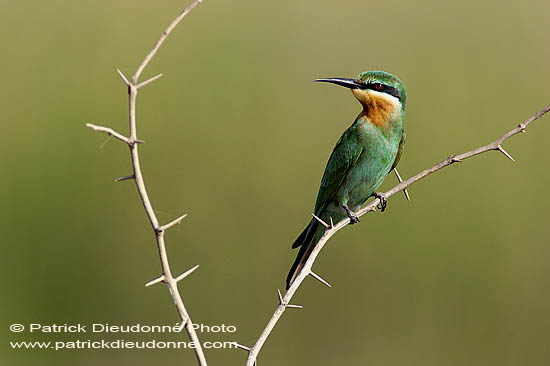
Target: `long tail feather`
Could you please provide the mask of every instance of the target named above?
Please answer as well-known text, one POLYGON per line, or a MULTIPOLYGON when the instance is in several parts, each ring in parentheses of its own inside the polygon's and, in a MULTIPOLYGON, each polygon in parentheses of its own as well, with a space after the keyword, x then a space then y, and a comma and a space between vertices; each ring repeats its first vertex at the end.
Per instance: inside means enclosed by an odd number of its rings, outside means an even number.
POLYGON ((313 218, 312 220, 292 245, 292 248, 300 247, 298 254, 290 270, 286 280, 286 289, 288 289, 302 269, 314 247, 314 238, 315 238, 319 222, 313 218))

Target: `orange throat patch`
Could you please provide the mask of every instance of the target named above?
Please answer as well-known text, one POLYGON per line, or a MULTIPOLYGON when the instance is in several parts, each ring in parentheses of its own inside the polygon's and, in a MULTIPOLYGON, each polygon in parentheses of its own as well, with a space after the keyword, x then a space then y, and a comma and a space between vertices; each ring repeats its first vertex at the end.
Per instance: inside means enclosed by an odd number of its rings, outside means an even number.
POLYGON ((369 122, 379 127, 386 128, 393 122, 399 119, 401 112, 401 102, 396 98, 386 94, 374 91, 354 89, 352 91, 354 95, 363 106, 363 113, 369 122))

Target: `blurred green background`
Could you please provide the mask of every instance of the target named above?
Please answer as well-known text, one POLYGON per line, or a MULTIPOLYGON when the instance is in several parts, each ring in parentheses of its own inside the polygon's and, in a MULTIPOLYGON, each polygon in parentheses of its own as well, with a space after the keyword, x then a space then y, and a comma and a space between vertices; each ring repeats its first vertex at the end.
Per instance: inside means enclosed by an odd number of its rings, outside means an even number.
MULTIPOLYGON (((309 220, 322 171, 336 141, 361 108, 343 88, 310 83, 316 77, 353 77, 363 70, 382 69, 399 75, 407 86, 409 96, 405 123, 409 139, 398 170, 406 178, 450 155, 490 142, 550 102, 548 0, 513 2, 467 0, 452 4, 438 1, 207 1, 185 19, 144 73, 143 80, 162 71, 165 76, 139 93, 138 119, 143 171, 159 219, 166 223, 186 211, 190 216, 166 237, 173 270, 178 273, 200 263, 200 269, 183 282, 182 293, 195 323, 236 325, 236 334, 200 334, 202 341, 223 340, 252 345, 276 307, 277 295, 295 255, 289 246, 309 220)), ((11 350, 8 340, 162 339, 187 341, 187 335, 10 334, 8 324, 51 323, 172 324, 178 318, 165 286, 144 287, 160 270, 154 238, 132 182, 114 183, 113 178, 130 174, 129 153, 123 144, 84 127, 87 121, 127 132, 127 95, 114 69, 118 68, 130 76, 166 26, 185 4, 180 1, 100 0, 92 2, 56 1, 4 2, 0 38, 3 47, 0 110, 2 114, 1 172, 2 274, 2 365, 195 365, 194 355, 189 350, 11 350)), ((342 230, 325 248, 314 268, 334 286, 331 290, 308 279, 294 298, 305 309, 286 312, 259 356, 260 365, 550 365, 550 257, 548 144, 550 115, 504 145, 517 160, 516 164, 493 152, 446 169, 410 187, 411 204, 400 194, 391 198, 387 212, 367 215, 359 225, 342 230)), ((211 365, 243 365, 247 354, 241 350, 205 350, 211 365)), ((381 188, 388 189, 397 182, 392 174, 381 188)))

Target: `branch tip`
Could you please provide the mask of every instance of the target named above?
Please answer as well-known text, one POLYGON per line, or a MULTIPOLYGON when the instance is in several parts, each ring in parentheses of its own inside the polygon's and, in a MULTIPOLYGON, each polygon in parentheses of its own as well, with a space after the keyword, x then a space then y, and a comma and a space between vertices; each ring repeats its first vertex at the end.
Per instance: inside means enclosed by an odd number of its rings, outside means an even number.
POLYGON ((329 228, 329 225, 327 224, 320 218, 313 213, 312 212, 312 216, 320 223, 326 228, 329 228))
POLYGON ((498 145, 496 150, 498 150, 505 156, 513 162, 515 162, 514 158, 507 152, 503 149, 501 145, 500 144, 498 145))
POLYGON ((145 284, 145 287, 149 287, 158 283, 166 281, 165 280, 165 276, 163 275, 160 276, 152 280, 145 284))
POLYGON ((315 272, 311 271, 309 273, 311 276, 319 281, 330 288, 333 286, 317 274, 315 272))
POLYGON ((199 265, 196 265, 182 274, 181 274, 174 279, 176 280, 174 281, 179 282, 185 278, 197 269, 198 269, 199 265))

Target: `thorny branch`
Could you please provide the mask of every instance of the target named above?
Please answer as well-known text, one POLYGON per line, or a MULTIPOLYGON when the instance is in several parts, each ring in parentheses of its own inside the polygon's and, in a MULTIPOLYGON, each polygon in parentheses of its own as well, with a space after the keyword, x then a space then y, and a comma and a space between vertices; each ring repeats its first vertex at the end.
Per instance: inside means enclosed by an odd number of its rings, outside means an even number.
MULTIPOLYGON (((331 237, 350 223, 350 219, 346 218, 334 225, 332 221, 328 224, 313 215, 326 229, 324 235, 319 239, 306 263, 288 290, 283 298, 278 290, 279 303, 274 313, 254 345, 250 348, 239 344, 240 348, 248 352, 247 366, 252 366, 256 365, 256 361, 259 353, 270 334, 286 309, 290 307, 297 307, 294 305, 290 305, 290 301, 306 277, 311 276, 330 287, 330 284, 312 271, 312 266, 321 250, 331 237)), ((490 151, 498 151, 511 161, 515 161, 512 157, 502 146, 503 142, 509 138, 521 132, 525 132, 527 126, 550 111, 550 104, 538 112, 533 115, 513 129, 509 131, 499 138, 488 144, 458 155, 451 155, 442 161, 404 181, 402 181, 400 176, 397 174, 400 183, 388 191, 383 194, 388 198, 400 191, 405 191, 407 187, 427 176, 455 163, 460 162, 477 155, 490 151)), ((358 217, 376 210, 376 206, 380 203, 380 199, 376 198, 371 202, 356 213, 358 217)))
POLYGON ((99 126, 88 123, 87 127, 97 131, 106 133, 129 145, 133 170, 133 174, 116 179, 115 181, 134 180, 140 197, 148 218, 155 234, 162 270, 162 274, 145 285, 150 286, 157 283, 163 282, 167 285, 181 320, 181 325, 185 327, 190 338, 194 345, 194 350, 200 366, 207 366, 207 362, 199 339, 194 328, 179 291, 177 284, 192 272, 197 269, 198 265, 178 276, 174 277, 170 268, 164 237, 165 231, 175 225, 180 223, 186 215, 181 216, 175 220, 165 225, 160 224, 154 211, 146 189, 139 159, 138 144, 144 142, 137 138, 136 107, 136 100, 139 89, 160 78, 161 74, 139 83, 138 80, 144 70, 172 31, 181 21, 184 17, 204 0, 196 0, 183 9, 177 17, 172 21, 146 56, 130 80, 117 68, 118 74, 127 87, 129 96, 129 138, 107 127, 99 126))

